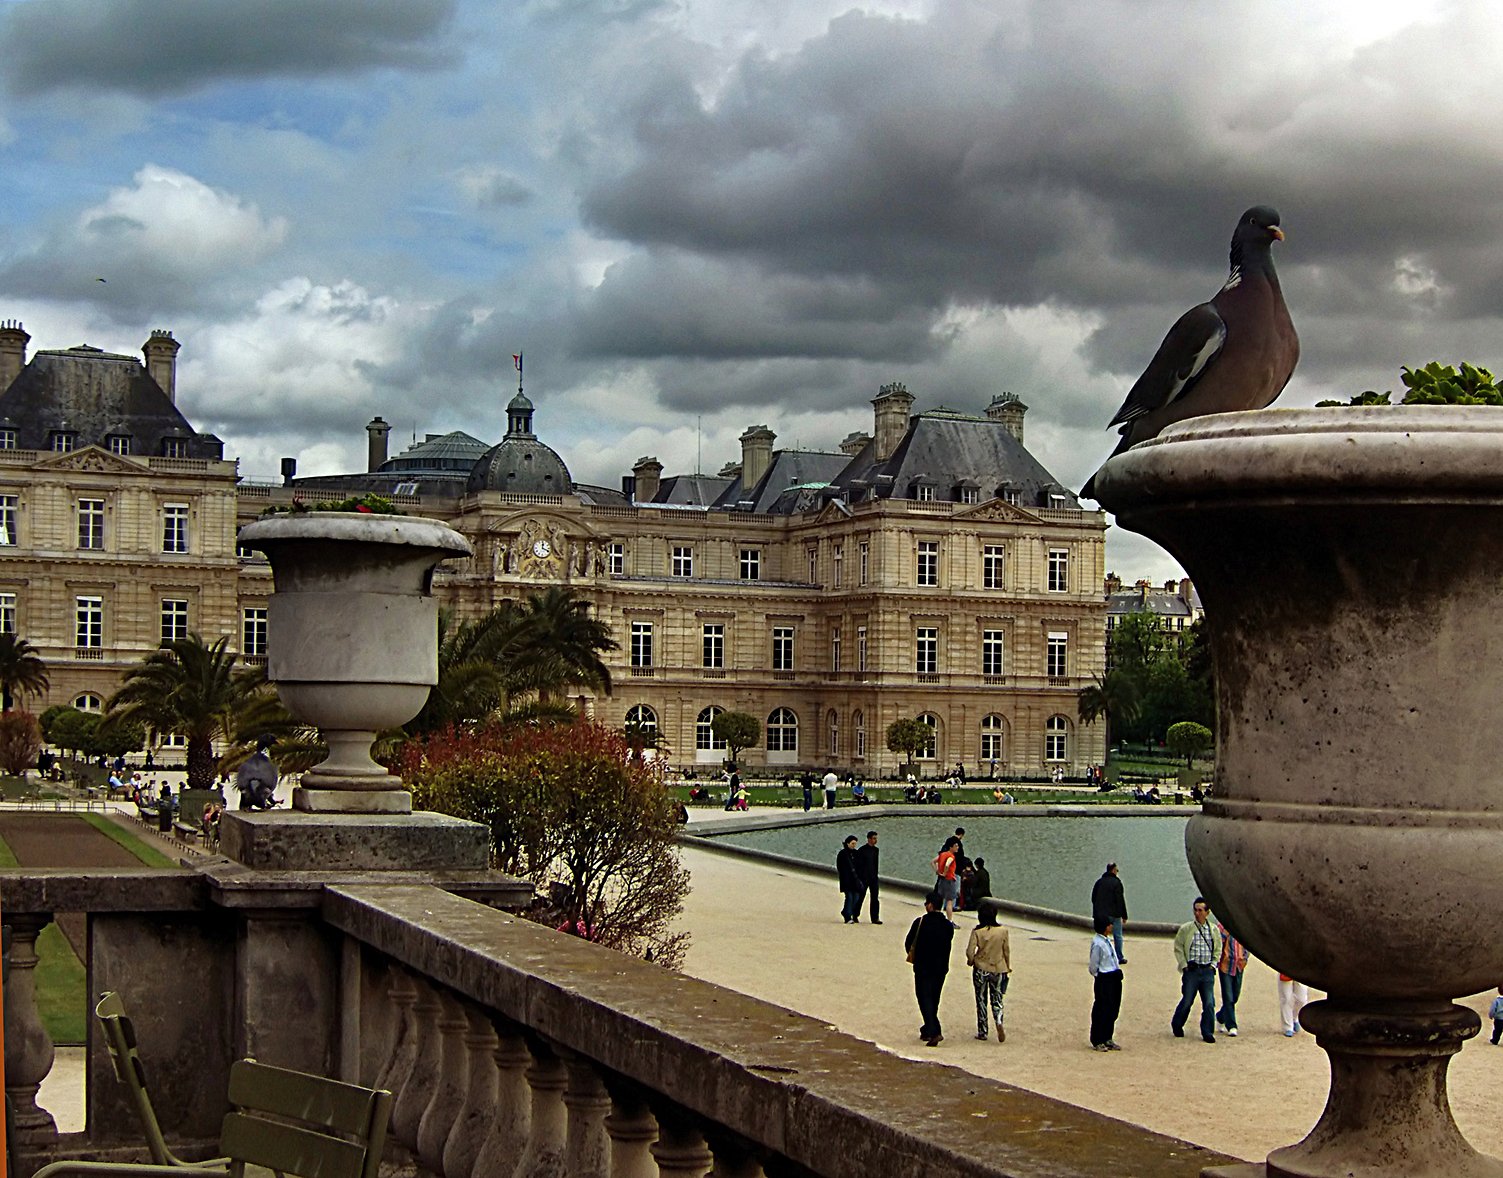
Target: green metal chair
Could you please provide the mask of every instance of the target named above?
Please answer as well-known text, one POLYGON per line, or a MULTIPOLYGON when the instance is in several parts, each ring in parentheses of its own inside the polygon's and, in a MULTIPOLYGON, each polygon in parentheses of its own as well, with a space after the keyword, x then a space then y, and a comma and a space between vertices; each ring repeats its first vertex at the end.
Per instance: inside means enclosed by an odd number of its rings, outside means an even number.
MULTIPOLYGON (((229 1178, 243 1178, 247 1166, 257 1166, 297 1178, 377 1178, 392 1105, 392 1094, 263 1064, 244 1059, 231 1066, 229 1100, 233 1108, 222 1124, 221 1147, 227 1158, 229 1178)), ((107 1178, 225 1178, 225 1168, 212 1164, 124 1164, 82 1161, 60 1161, 41 1168, 33 1178, 107 1178)))

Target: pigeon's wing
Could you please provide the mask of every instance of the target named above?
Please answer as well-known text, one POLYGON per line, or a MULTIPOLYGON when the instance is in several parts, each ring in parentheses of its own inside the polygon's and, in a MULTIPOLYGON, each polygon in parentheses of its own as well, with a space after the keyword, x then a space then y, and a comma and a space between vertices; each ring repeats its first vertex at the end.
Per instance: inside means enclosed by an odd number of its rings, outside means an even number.
POLYGON ((1226 326, 1221 316, 1209 302, 1190 309, 1171 328, 1151 362, 1132 388, 1108 427, 1123 424, 1168 405, 1190 389, 1219 354, 1226 338, 1226 326))

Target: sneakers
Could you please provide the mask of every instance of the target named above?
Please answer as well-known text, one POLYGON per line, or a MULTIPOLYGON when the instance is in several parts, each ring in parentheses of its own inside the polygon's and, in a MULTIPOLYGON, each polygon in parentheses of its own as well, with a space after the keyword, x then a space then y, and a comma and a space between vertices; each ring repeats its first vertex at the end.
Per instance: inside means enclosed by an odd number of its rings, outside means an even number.
POLYGON ((1231 1037, 1237 1037, 1239 1033, 1237 1027, 1231 1027, 1226 1029, 1225 1033, 1231 1037))
POLYGON ((1301 1024, 1296 1020, 1293 1025, 1293 1029, 1296 1033, 1300 1032, 1302 1028, 1301 1024))
POLYGON ((978 1040, 985 1041, 990 1037, 986 1031, 978 1031, 974 1037, 978 1040))
POLYGON ((1292 1030, 1285 1030, 1283 1033, 1285 1037, 1293 1037, 1296 1032, 1292 1030))
POLYGON ((1092 1049, 1097 1052, 1106 1052, 1110 1050, 1109 1046, 1105 1043, 1093 1045, 1092 1049))
POLYGON ((1118 1051, 1122 1050, 1121 1045, 1116 1044, 1114 1040, 1110 1040, 1104 1045, 1108 1051, 1118 1051))

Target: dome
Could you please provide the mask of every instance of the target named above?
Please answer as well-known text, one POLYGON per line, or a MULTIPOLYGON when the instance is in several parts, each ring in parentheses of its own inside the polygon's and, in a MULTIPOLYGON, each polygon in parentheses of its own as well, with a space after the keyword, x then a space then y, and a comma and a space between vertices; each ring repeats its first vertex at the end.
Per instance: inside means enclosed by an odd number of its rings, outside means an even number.
POLYGON ((534 437, 511 434, 487 451, 472 468, 467 484, 467 492, 494 491, 534 494, 566 495, 572 492, 572 480, 565 464, 554 450, 534 437))

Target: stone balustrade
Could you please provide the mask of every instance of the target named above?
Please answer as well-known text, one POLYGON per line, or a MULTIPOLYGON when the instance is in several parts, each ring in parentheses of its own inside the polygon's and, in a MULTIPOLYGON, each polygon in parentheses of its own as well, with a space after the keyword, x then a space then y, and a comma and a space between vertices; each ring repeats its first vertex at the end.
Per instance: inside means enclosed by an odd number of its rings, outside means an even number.
POLYGON ((88 911, 90 992, 118 989, 135 1020, 150 1087, 168 1138, 186 1149, 212 1150, 230 1061, 244 1054, 392 1090, 392 1161, 437 1178, 707 1178, 872 1178, 1122 1175, 1189 1176, 1230 1159, 1097 1114, 934 1063, 904 1060, 804 1016, 560 934, 455 893, 512 903, 521 892, 475 878, 428 879, 389 872, 331 878, 303 872, 255 872, 219 862, 191 871, 0 872, 8 950, 5 975, 6 1073, 27 1172, 52 1158, 139 1156, 141 1135, 120 1096, 96 1035, 90 1047, 87 1133, 60 1135, 35 1094, 52 1061, 31 984, 36 934, 56 912, 88 911))

